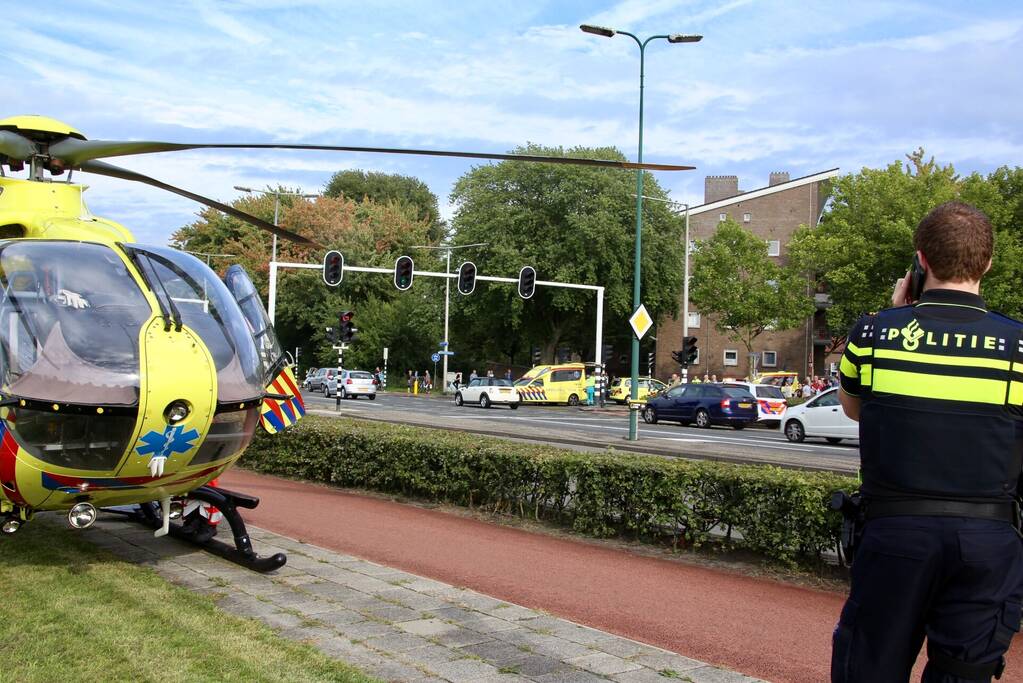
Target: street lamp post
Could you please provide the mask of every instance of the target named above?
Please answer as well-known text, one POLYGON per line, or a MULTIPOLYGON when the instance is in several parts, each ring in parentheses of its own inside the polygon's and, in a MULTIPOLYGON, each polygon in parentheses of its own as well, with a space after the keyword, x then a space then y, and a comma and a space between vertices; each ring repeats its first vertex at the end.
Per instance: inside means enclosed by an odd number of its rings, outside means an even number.
MULTIPOLYGON (((268 290, 268 316, 272 325, 275 321, 276 281, 277 258, 277 235, 274 233, 272 241, 272 252, 270 264, 270 274, 268 290)), ((289 196, 305 198, 314 198, 320 196, 316 194, 309 194, 297 192, 287 192, 275 190, 257 190, 242 186, 234 186, 234 189, 246 193, 271 194, 275 196, 273 225, 279 228, 279 218, 280 196, 289 196)))
POLYGON ((465 245, 445 245, 439 246, 417 245, 412 248, 431 249, 437 249, 446 251, 445 290, 444 331, 444 349, 441 382, 442 394, 446 389, 446 379, 448 371, 448 359, 450 354, 449 341, 449 301, 450 279, 450 263, 452 250, 457 249, 473 247, 484 247, 489 245, 489 243, 476 243, 465 245))
MULTIPOLYGON (((625 35, 633 39, 640 48, 640 91, 639 106, 638 163, 642 163, 643 139, 644 84, 645 70, 645 49, 648 43, 656 39, 664 39, 671 43, 693 43, 702 40, 702 35, 676 34, 664 34, 654 35, 642 40, 630 32, 585 24, 579 27, 584 32, 605 37, 612 37, 617 34, 625 35)), ((641 303, 640 295, 641 291, 641 241, 643 190, 643 170, 637 169, 637 194, 633 282, 633 311, 637 310, 641 303)), ((639 348, 639 338, 635 336, 632 338, 631 355, 631 395, 629 426, 629 441, 637 441, 638 421, 637 401, 638 396, 639 348)))

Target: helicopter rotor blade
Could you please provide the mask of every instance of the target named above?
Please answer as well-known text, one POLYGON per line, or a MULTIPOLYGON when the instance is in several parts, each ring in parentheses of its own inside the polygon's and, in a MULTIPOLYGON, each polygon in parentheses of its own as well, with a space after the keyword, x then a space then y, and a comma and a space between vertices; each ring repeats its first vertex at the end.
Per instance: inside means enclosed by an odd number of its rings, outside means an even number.
POLYGON ((301 245, 322 248, 318 243, 296 233, 279 227, 257 217, 215 200, 163 182, 136 172, 99 161, 86 161, 77 165, 81 171, 126 180, 138 182, 162 189, 187 198, 210 207, 283 238, 301 245))
POLYGON ((38 150, 32 141, 19 134, 12 131, 4 130, 0 130, 0 156, 4 156, 19 161, 23 161, 36 154, 38 150))
POLYGON ((49 152, 52 157, 62 160, 68 167, 77 167, 87 160, 117 156, 197 149, 279 149, 323 151, 361 152, 454 157, 493 160, 502 160, 594 166, 608 168, 671 171, 694 170, 694 166, 630 162, 626 161, 535 155, 484 153, 436 150, 299 144, 193 144, 150 141, 122 141, 82 140, 69 137, 50 146, 49 152))

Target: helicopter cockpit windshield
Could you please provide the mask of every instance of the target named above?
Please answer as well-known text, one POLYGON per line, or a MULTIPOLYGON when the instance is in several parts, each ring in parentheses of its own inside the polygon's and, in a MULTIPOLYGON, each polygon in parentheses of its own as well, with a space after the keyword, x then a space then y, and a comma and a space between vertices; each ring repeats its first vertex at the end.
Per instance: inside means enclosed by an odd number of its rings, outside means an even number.
POLYGON ((264 375, 264 386, 272 380, 284 361, 284 354, 268 315, 251 280, 243 267, 236 264, 229 268, 224 277, 224 282, 238 303, 259 349, 264 375))
POLYGON ((173 316, 198 334, 212 354, 217 373, 217 398, 220 403, 236 403, 261 398, 265 388, 261 358, 247 321, 231 293, 224 284, 209 267, 188 253, 164 247, 130 245, 127 249, 139 261, 144 262, 142 268, 154 288, 154 293, 163 303, 173 316))
POLYGON ((26 399, 91 405, 136 406, 139 396, 139 335, 142 324, 152 315, 151 307, 119 255, 107 246, 92 243, 53 241, 19 241, 0 244, 0 393, 26 399))

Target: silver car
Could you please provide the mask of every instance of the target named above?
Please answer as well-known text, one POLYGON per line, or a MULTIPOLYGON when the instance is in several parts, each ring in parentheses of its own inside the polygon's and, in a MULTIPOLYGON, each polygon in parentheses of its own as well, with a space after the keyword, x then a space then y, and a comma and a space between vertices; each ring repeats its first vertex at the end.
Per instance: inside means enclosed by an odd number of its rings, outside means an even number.
POLYGON ((376 397, 377 388, 371 372, 355 370, 342 370, 339 380, 332 377, 324 383, 324 393, 326 397, 338 396, 343 399, 366 396, 373 401, 376 397))

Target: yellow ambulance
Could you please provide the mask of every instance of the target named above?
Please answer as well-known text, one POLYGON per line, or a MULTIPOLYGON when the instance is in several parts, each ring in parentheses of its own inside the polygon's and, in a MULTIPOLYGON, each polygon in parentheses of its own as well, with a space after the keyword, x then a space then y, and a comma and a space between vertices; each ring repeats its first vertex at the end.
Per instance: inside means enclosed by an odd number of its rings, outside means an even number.
POLYGON ((585 402, 587 397, 586 389, 588 380, 592 383, 592 379, 587 376, 592 373, 592 364, 576 363, 564 363, 562 364, 535 366, 514 383, 522 403, 533 404, 566 404, 574 407, 585 402))

